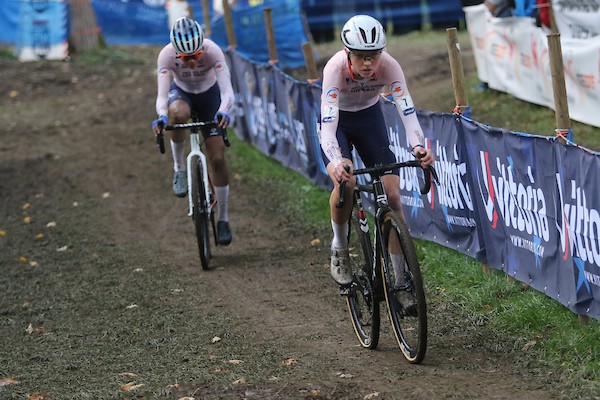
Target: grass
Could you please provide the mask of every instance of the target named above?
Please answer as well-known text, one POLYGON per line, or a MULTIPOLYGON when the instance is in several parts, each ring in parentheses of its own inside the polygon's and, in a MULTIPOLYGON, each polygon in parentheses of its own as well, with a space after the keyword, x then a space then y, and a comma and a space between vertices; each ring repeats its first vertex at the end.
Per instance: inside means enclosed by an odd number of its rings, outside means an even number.
MULTIPOLYGON (((505 342, 503 346, 522 353, 524 362, 531 363, 532 368, 545 368, 559 376, 562 384, 559 395, 564 398, 600 398, 600 322, 592 319, 586 324, 579 322, 576 315, 556 301, 522 283, 509 278, 501 271, 494 270, 487 272, 474 260, 455 251, 433 243, 417 241, 418 252, 423 264, 428 293, 434 303, 446 302, 457 304, 466 317, 505 342)), ((281 205, 295 220, 302 220, 309 216, 307 223, 312 226, 329 227, 328 203, 329 193, 312 185, 301 175, 286 169, 277 162, 257 153, 244 143, 237 143, 233 147, 238 164, 232 168, 250 168, 252 177, 258 182, 271 181, 282 201, 281 205)), ((503 127, 514 131, 550 136, 554 134, 555 123, 553 110, 516 99, 510 95, 491 90, 481 92, 475 91, 478 81, 476 73, 466 75, 467 90, 472 110, 472 118, 492 126, 503 127)), ((572 121, 575 142, 590 149, 600 150, 600 129, 572 121)), ((411 33, 416 41, 444 40, 441 32, 411 33)))

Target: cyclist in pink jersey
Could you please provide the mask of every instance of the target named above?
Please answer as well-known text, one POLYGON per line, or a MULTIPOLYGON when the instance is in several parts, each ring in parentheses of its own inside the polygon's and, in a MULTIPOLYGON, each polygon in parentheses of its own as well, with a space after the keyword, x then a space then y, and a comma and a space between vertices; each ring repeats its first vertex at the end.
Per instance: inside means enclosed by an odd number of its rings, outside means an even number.
MULTIPOLYGON (((228 215, 229 182, 228 169, 224 154, 225 144, 221 137, 221 130, 226 129, 231 120, 230 114, 234 104, 234 94, 231 82, 231 77, 222 50, 213 41, 204 38, 203 29, 197 21, 182 16, 175 22, 170 32, 171 42, 164 47, 159 54, 157 62, 157 86, 156 111, 159 117, 151 124, 155 134, 160 132, 160 125, 184 123, 188 122, 194 112, 201 121, 215 121, 214 126, 206 126, 201 131, 205 139, 206 153, 217 200, 217 243, 227 245, 232 239, 228 215)), ((174 164, 173 190, 176 196, 185 197, 187 193, 187 179, 185 145, 186 130, 172 130, 171 135, 171 147, 174 164)))
MULTIPOLYGON (((347 242, 348 222, 351 214, 352 202, 346 202, 342 209, 335 208, 339 199, 338 182, 346 181, 346 197, 350 199, 355 182, 352 176, 352 160, 351 151, 354 146, 367 168, 379 164, 392 163, 397 160, 391 149, 383 114, 379 103, 381 90, 387 85, 390 89, 398 112, 406 130, 408 140, 415 156, 425 168, 435 162, 435 156, 425 145, 424 133, 417 119, 416 110, 407 87, 403 70, 397 61, 385 51, 386 39, 383 27, 375 18, 365 15, 358 15, 349 19, 342 29, 341 38, 345 48, 333 55, 324 67, 322 84, 320 138, 323 159, 327 167, 327 171, 334 185, 330 198, 330 208, 333 237, 331 249, 331 275, 339 285, 349 285, 352 281, 347 242)), ((382 177, 390 206, 403 217, 399 191, 399 173, 397 169, 382 177)))

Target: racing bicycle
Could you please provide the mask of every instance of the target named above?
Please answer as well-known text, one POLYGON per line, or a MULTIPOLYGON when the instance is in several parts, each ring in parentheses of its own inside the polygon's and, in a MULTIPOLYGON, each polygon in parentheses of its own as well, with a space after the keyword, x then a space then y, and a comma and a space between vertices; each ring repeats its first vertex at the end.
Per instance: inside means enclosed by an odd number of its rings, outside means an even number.
POLYGON ((230 144, 226 129, 218 128, 214 121, 200 121, 196 115, 192 115, 192 122, 165 126, 159 123, 161 131, 157 136, 157 146, 162 154, 165 150, 163 130, 190 129, 190 152, 186 157, 188 190, 188 216, 192 217, 194 225, 202 268, 207 271, 210 267, 211 251, 210 229, 212 228, 214 242, 217 246, 217 233, 213 210, 216 205, 216 199, 208 171, 206 155, 202 152, 203 137, 200 131, 204 127, 218 130, 228 148, 230 144))
MULTIPOLYGON (((386 171, 398 168, 422 168, 419 160, 406 161, 354 170, 353 175, 371 174, 372 179, 370 183, 355 185, 353 196, 353 209, 349 224, 348 245, 353 276, 352 284, 340 287, 341 294, 345 297, 350 318, 355 332, 361 345, 366 348, 375 349, 378 344, 380 332, 380 302, 386 300, 388 315, 396 340, 404 356, 409 363, 418 364, 422 362, 425 356, 427 345, 427 308, 421 272, 414 244, 404 219, 389 206, 381 176, 386 171), (374 195, 374 232, 372 241, 366 207, 363 202, 363 195, 374 195)), ((431 185, 431 177, 437 183, 438 177, 434 167, 423 169, 424 181, 420 194, 427 194, 431 185)), ((337 207, 342 208, 345 202, 345 186, 343 181, 340 185, 340 199, 337 207)))

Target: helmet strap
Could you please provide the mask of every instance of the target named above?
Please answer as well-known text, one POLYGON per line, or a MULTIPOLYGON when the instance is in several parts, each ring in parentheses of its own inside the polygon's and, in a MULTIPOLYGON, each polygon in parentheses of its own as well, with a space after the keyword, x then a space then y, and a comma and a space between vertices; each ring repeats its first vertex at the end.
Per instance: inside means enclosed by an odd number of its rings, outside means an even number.
POLYGON ((348 48, 345 48, 346 53, 347 55, 347 59, 348 67, 350 75, 353 80, 356 80, 356 77, 354 73, 352 68, 352 64, 350 58, 350 52, 348 48))

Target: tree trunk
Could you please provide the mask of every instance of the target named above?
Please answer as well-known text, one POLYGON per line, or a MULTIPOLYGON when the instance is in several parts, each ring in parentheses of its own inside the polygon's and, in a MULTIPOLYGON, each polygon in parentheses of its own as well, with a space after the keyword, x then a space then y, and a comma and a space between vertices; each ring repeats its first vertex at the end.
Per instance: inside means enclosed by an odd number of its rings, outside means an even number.
POLYGON ((68 0, 70 5, 70 29, 69 42, 71 51, 77 53, 81 53, 94 48, 100 44, 100 30, 97 24, 96 15, 90 0, 68 0))

